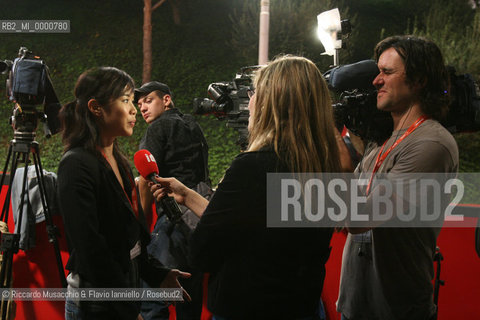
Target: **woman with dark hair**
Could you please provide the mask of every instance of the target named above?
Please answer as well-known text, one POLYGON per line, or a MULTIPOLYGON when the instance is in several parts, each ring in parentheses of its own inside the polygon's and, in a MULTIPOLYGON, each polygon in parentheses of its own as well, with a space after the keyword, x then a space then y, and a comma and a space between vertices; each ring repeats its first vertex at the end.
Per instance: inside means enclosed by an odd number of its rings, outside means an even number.
MULTIPOLYGON (((144 279, 151 287, 180 287, 176 276, 188 277, 189 274, 165 268, 157 261, 147 256, 145 248, 149 241, 149 237, 142 209, 138 204, 138 195, 129 163, 117 146, 116 138, 120 136, 132 136, 135 121, 136 109, 133 104, 134 92, 134 83, 131 77, 123 71, 112 67, 101 67, 88 70, 79 77, 74 92, 76 99, 62 108, 60 115, 63 128, 63 140, 65 151, 58 168, 58 192, 60 209, 64 220, 70 255, 66 268, 71 271, 67 278, 69 288, 131 288, 140 287, 140 278, 144 279)), ((66 319, 141 319, 139 302, 131 301, 77 301, 66 299, 66 319)))
POLYGON ((319 319, 319 304, 325 273, 325 264, 329 255, 329 245, 332 232, 331 228, 267 228, 267 174, 276 172, 297 173, 341 172, 341 167, 329 91, 320 71, 312 61, 301 57, 283 56, 257 71, 254 82, 256 90, 250 92, 249 143, 248 150, 236 157, 218 187, 210 202, 205 199, 173 178, 158 178, 165 188, 152 184, 155 197, 160 198, 167 192, 172 192, 178 202, 184 204, 197 214, 203 214, 191 240, 191 252, 193 265, 204 271, 211 273, 208 295, 208 307, 214 314, 214 319, 291 319, 314 320, 319 319))

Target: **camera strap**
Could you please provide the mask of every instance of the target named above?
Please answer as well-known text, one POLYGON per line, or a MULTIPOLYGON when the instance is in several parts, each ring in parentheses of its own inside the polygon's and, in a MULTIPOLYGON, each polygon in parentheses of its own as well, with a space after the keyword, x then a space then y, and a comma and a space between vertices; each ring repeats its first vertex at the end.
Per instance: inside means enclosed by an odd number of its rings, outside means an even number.
POLYGON ((384 153, 382 154, 383 150, 385 146, 388 141, 388 138, 382 146, 377 156, 373 171, 368 183, 367 187, 366 196, 370 193, 371 186, 374 176, 383 163, 386 158, 393 149, 402 141, 416 129, 426 120, 430 117, 423 115, 418 118, 407 130, 400 138, 396 140, 394 144, 384 153))

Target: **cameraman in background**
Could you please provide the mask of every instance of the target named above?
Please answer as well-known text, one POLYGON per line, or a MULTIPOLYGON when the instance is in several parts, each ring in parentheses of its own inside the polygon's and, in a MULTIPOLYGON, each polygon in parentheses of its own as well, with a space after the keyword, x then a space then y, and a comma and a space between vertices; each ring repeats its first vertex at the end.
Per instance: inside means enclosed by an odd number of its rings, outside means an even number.
MULTIPOLYGON (((413 36, 395 36, 383 40, 375 47, 375 56, 380 72, 373 82, 378 91, 377 100, 377 108, 391 113, 394 126, 392 136, 382 145, 373 144, 366 148, 365 155, 355 171, 359 175, 367 173, 389 173, 420 179, 423 173, 457 173, 459 160, 458 150, 454 137, 438 122, 446 113, 449 102, 449 81, 442 55, 438 47, 431 41, 413 36)), ((436 307, 433 301, 432 280, 434 276, 433 263, 437 237, 441 228, 428 227, 422 228, 374 228, 350 229, 343 254, 341 279, 337 310, 342 313, 342 320, 368 319, 372 320, 411 319, 427 320, 436 318, 436 307)), ((367 188, 367 204, 372 201, 372 192, 367 188)), ((373 182, 372 189, 377 188, 373 182)))
MULTIPOLYGON (((159 82, 155 81, 144 84, 135 91, 135 100, 144 119, 149 124, 140 144, 140 149, 146 149, 152 153, 158 165, 160 177, 175 177, 207 198, 211 193, 211 185, 208 173, 208 148, 206 140, 200 127, 196 122, 193 116, 181 113, 179 109, 175 108, 170 89, 167 85, 159 82)), ((172 223, 163 212, 161 206, 157 203, 157 220, 152 235, 152 241, 148 248, 149 253, 154 256, 167 266, 181 266, 182 270, 191 270, 187 262, 188 240, 199 219, 194 213, 185 207, 181 207, 183 214, 179 223, 172 223)), ((192 278, 182 280, 182 285, 190 294, 193 301, 176 304, 176 314, 178 320, 200 319, 202 308, 202 284, 203 274, 199 272, 192 272, 192 278)), ((142 301, 142 315, 145 320, 158 319, 169 319, 168 305, 164 302, 142 301)), ((146 180, 140 177, 139 185, 141 205, 145 212, 151 212, 153 199, 146 180)))

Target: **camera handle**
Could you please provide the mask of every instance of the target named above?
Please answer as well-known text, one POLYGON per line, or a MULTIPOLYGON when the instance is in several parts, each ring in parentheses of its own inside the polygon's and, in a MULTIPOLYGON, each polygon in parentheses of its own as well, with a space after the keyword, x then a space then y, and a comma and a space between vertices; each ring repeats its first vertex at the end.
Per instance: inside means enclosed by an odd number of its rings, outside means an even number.
MULTIPOLYGON (((67 284, 57 238, 59 234, 58 228, 53 224, 46 195, 45 179, 43 173, 39 152, 39 143, 30 138, 35 134, 31 134, 26 137, 19 136, 11 140, 6 161, 0 181, 0 186, 3 186, 10 159, 12 159, 9 183, 0 219, 6 224, 8 223, 8 213, 10 205, 12 186, 16 170, 19 162, 25 163, 25 168, 23 176, 21 196, 17 230, 21 230, 21 226, 24 212, 23 211, 27 189, 27 181, 28 165, 30 162, 29 156, 31 152, 38 181, 41 201, 46 223, 46 229, 49 241, 53 244, 61 283, 63 288, 67 288, 67 284)), ((13 257, 19 250, 20 233, 6 233, 2 232, 1 237, 0 250, 3 254, 3 258, 0 268, 0 288, 11 288, 12 282, 12 277, 13 257)), ((1 299, 1 319, 7 319, 7 312, 8 300, 1 299)))
POLYGON ((436 308, 434 318, 432 318, 436 320, 438 316, 438 302, 439 292, 440 286, 441 286, 445 285, 445 281, 440 279, 441 266, 441 262, 444 258, 440 251, 440 249, 437 245, 435 252, 433 260, 437 262, 437 266, 436 271, 434 286, 434 298, 433 296, 434 303, 436 308))

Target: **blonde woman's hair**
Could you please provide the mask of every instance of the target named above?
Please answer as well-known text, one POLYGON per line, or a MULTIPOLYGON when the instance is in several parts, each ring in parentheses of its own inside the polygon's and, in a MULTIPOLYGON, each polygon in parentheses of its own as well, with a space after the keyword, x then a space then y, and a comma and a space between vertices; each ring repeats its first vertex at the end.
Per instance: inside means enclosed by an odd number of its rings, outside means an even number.
POLYGON ((336 141, 331 99, 327 85, 321 73, 312 61, 302 57, 292 56, 281 56, 257 71, 254 82, 256 93, 254 98, 255 110, 250 117, 250 131, 248 151, 255 151, 267 146, 272 146, 277 154, 285 163, 292 172, 340 172, 340 163, 336 141))

